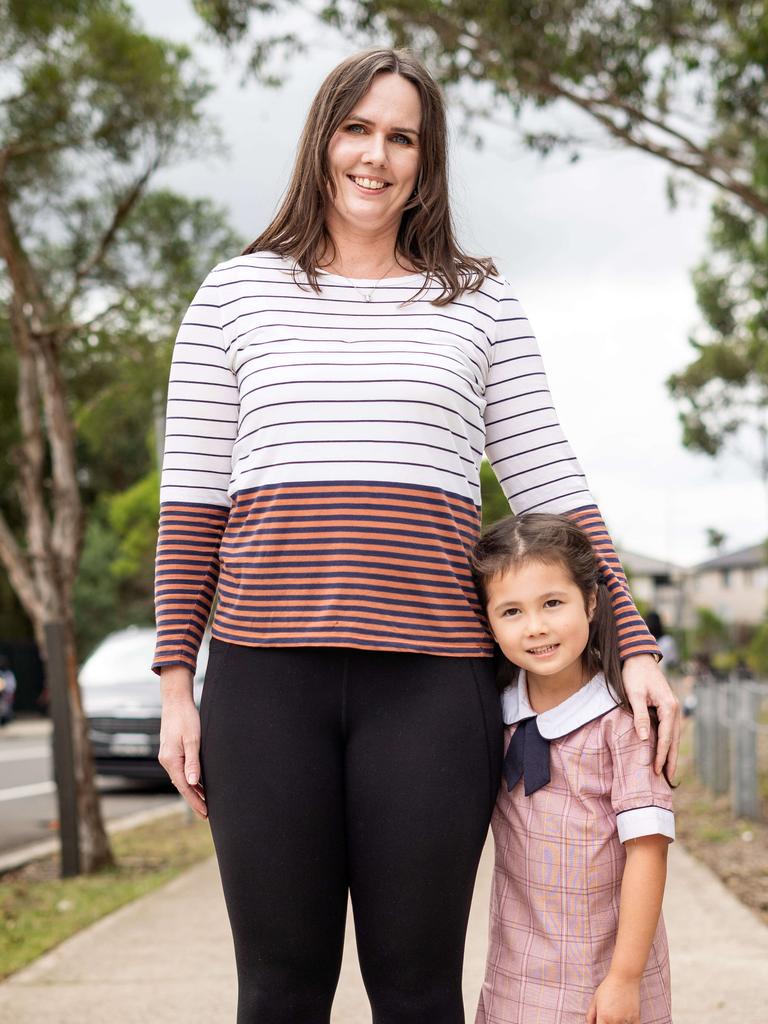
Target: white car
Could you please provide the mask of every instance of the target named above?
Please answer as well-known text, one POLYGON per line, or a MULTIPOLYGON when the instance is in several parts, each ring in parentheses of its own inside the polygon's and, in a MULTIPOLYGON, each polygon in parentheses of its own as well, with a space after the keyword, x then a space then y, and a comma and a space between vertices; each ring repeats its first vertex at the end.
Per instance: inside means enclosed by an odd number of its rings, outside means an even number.
MULTIPOLYGON (((151 669, 157 631, 151 627, 130 626, 106 637, 85 661, 78 674, 97 773, 162 780, 168 780, 167 773, 157 759, 159 752, 161 706, 160 678, 151 669)), ((200 648, 193 688, 194 703, 199 707, 208 655, 210 636, 206 631, 200 648)))

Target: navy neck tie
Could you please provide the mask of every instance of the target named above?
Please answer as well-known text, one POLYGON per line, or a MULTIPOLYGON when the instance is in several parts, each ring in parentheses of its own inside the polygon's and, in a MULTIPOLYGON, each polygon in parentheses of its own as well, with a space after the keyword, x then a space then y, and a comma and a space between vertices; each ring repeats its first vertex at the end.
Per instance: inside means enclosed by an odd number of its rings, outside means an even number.
POLYGON ((529 796, 550 782, 550 741, 542 737, 538 729, 535 716, 521 721, 512 737, 504 760, 503 771, 509 792, 523 778, 525 795, 529 796))

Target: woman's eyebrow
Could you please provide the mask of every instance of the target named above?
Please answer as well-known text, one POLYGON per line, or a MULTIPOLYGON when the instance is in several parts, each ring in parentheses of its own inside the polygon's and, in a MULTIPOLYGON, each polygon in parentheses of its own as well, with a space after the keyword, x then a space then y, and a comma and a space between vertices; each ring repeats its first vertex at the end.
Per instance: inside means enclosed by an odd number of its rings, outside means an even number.
MULTIPOLYGON (((353 113, 348 116, 345 120, 349 121, 352 120, 368 125, 373 125, 374 123, 369 119, 353 113)), ((410 128, 396 126, 392 126, 389 130, 394 131, 412 134, 418 137, 420 133, 414 129, 410 128)))

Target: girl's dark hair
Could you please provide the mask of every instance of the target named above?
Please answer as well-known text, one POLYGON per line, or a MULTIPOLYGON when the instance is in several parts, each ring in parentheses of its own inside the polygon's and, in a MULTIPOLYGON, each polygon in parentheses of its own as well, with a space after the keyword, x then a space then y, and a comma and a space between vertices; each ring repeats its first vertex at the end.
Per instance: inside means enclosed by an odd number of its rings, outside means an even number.
MULTIPOLYGON (((470 564, 483 609, 487 613, 489 582, 499 574, 533 561, 563 566, 581 592, 586 612, 592 597, 596 594, 596 606, 589 628, 588 642, 582 655, 582 662, 589 679, 600 670, 615 692, 621 706, 632 713, 623 684, 616 626, 611 599, 590 539, 582 529, 566 516, 547 513, 528 513, 517 516, 511 515, 496 522, 484 530, 473 551, 470 564)), ((519 669, 506 658, 497 644, 499 670, 497 680, 500 688, 517 681, 519 669)), ((648 710, 654 727, 658 724, 654 708, 648 710)), ((664 768, 664 777, 672 785, 664 768)))
POLYGON ((396 255, 405 257, 421 272, 435 279, 442 283, 443 291, 431 303, 445 306, 465 291, 478 291, 487 275, 499 273, 491 258, 473 258, 462 251, 455 238, 449 201, 446 112, 443 97, 430 72, 409 49, 370 48, 351 55, 329 73, 312 102, 298 146, 297 157, 287 190, 272 223, 243 252, 271 251, 295 261, 294 281, 299 269, 304 271, 312 288, 319 293, 317 261, 327 249, 337 254, 325 222, 328 188, 336 188, 329 172, 327 153, 331 137, 367 91, 376 75, 390 72, 401 76, 416 86, 421 102, 420 146, 421 156, 416 193, 404 207, 396 243, 396 255))

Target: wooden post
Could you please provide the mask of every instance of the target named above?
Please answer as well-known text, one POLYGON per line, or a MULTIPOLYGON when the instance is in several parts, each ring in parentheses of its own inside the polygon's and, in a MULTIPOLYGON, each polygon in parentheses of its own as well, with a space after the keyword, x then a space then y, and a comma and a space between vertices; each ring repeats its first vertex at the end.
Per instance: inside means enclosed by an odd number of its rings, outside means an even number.
POLYGON ((66 657, 67 657, 65 627, 60 622, 49 622, 44 625, 47 654, 47 677, 53 726, 53 755, 54 773, 57 790, 59 826, 61 853, 61 877, 71 877, 81 873, 79 841, 79 822, 71 714, 69 700, 66 657))
POLYGON ((720 795, 728 793, 730 784, 729 724, 730 704, 730 696, 733 684, 729 682, 715 684, 714 722, 713 727, 714 755, 714 763, 712 781, 711 785, 714 793, 720 795))
POLYGON ((700 778, 703 784, 709 788, 713 788, 715 771, 715 761, 714 720, 716 712, 715 701, 716 696, 715 691, 716 684, 710 679, 697 681, 697 697, 696 718, 698 723, 697 740, 697 761, 700 778))
POLYGON ((736 685, 731 743, 732 807, 734 815, 757 820, 760 816, 760 799, 758 783, 757 732, 760 697, 751 683, 745 681, 736 685))

